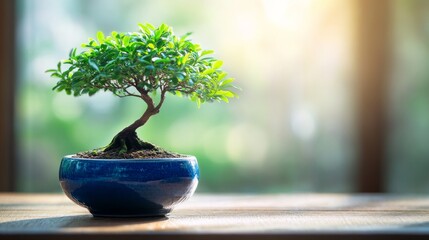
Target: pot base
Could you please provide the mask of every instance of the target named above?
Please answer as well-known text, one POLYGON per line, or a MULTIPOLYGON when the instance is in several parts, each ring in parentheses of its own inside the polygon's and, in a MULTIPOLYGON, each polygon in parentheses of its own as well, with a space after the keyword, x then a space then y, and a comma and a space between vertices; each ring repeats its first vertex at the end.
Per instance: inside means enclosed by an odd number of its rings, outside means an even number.
POLYGON ((166 218, 166 215, 171 212, 171 210, 167 210, 169 211, 154 213, 145 213, 125 214, 111 213, 91 212, 90 210, 90 213, 94 216, 92 217, 103 218, 153 218, 158 219, 166 218))

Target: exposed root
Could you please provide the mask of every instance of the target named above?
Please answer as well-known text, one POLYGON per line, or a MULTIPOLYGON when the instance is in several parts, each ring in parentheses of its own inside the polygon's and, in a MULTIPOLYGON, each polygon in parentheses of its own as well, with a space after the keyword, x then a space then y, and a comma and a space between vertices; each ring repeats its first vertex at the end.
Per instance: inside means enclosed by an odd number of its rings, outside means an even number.
POLYGON ((184 157, 185 155, 180 154, 167 151, 150 143, 140 140, 137 135, 135 131, 122 131, 114 137, 110 144, 104 148, 96 149, 89 151, 77 153, 75 156, 80 158, 103 159, 142 159, 165 158, 171 158, 184 157))
POLYGON ((106 152, 116 152, 120 154, 128 153, 130 152, 142 150, 151 150, 155 148, 156 147, 152 144, 147 142, 145 142, 139 139, 135 131, 122 131, 116 135, 111 142, 103 151, 106 152))

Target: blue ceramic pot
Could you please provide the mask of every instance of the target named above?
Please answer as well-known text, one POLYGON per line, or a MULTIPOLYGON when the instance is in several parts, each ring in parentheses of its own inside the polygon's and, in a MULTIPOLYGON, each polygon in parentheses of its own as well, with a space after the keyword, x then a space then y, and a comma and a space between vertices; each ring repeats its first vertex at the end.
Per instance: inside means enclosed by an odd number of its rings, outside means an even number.
POLYGON ((192 156, 180 158, 152 159, 86 159, 67 156, 62 159, 59 172, 59 178, 62 189, 69 198, 77 204, 86 208, 95 216, 126 217, 153 216, 163 216, 170 212, 175 205, 191 197, 198 185, 199 171, 197 160, 192 156))

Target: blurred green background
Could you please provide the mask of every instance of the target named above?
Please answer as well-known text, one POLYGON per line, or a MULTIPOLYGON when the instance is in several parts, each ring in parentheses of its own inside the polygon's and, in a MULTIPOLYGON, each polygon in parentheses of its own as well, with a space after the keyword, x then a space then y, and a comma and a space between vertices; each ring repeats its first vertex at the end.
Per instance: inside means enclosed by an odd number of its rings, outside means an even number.
MULTIPOLYGON (((137 23, 169 24, 179 36, 191 31, 193 40, 201 44, 203 48, 215 50, 215 56, 224 61, 224 68, 242 89, 240 97, 229 104, 205 104, 199 109, 189 100, 169 95, 159 115, 155 116, 137 133, 144 139, 173 151, 197 156, 202 171, 198 192, 349 192, 355 190, 355 113, 353 73, 354 21, 355 11, 353 1, 333 0, 156 0, 18 0, 18 50, 19 56, 17 105, 18 170, 18 191, 60 191, 56 173, 62 156, 107 145, 115 134, 140 116, 145 108, 144 103, 135 99, 120 99, 108 93, 99 93, 92 97, 74 97, 50 91, 56 81, 43 72, 55 66, 60 59, 66 58, 71 48, 76 47, 100 30, 107 34, 113 31, 138 31, 137 23)), ((429 192, 429 180, 426 170, 429 166, 429 68, 429 1, 393 0, 393 65, 389 90, 389 106, 392 114, 389 118, 389 150, 388 188, 389 192, 429 192)))

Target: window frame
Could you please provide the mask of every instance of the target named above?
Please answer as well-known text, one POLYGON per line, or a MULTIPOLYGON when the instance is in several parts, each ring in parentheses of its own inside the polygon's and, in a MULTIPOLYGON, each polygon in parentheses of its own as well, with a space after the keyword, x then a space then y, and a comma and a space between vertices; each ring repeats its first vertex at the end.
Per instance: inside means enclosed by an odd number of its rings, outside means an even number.
POLYGON ((357 192, 386 192, 387 184, 386 180, 388 163, 387 158, 387 138, 389 109, 388 106, 388 95, 389 77, 391 61, 391 41, 392 37, 391 30, 393 7, 392 1, 388 0, 356 0, 356 32, 355 39, 356 43, 354 57, 355 55, 355 69, 356 77, 355 81, 356 91, 356 119, 357 175, 357 192))
POLYGON ((16 161, 15 152, 14 118, 15 112, 15 100, 16 70, 16 26, 16 2, 12 0, 0 1, 0 31, 2 35, 0 38, 0 109, 1 114, 0 123, 0 191, 14 191, 16 173, 15 172, 16 161))

